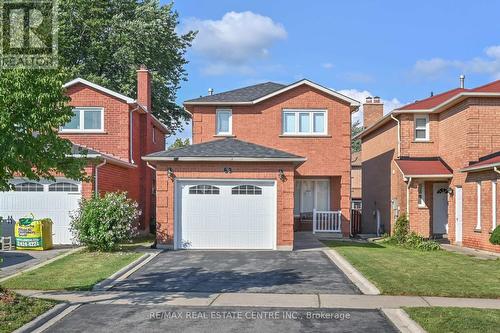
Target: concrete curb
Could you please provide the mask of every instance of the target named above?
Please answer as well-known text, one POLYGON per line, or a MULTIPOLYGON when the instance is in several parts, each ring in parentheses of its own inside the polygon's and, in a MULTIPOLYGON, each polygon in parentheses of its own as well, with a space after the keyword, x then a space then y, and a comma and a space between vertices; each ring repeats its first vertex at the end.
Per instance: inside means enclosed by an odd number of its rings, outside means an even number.
POLYGON ((28 272, 44 266, 67 256, 82 250, 86 248, 84 247, 78 247, 70 250, 50 259, 44 261, 33 266, 27 268, 11 275, 4 277, 0 279, 0 283, 4 282, 10 279, 20 275, 26 272, 28 272))
POLYGON ((63 312, 63 311, 69 307, 69 303, 62 303, 54 305, 54 307, 46 312, 35 318, 21 327, 12 332, 14 333, 24 333, 33 332, 44 324, 63 312))
POLYGON ((144 254, 134 261, 121 269, 106 279, 98 283, 93 287, 92 291, 106 291, 111 289, 119 282, 125 279, 142 267, 163 251, 157 251, 153 253, 146 253, 144 254))
POLYGON ((46 331, 46 330, 69 314, 74 311, 79 307, 82 305, 80 304, 74 304, 76 305, 71 305, 66 308, 60 313, 54 317, 45 322, 45 323, 36 329, 29 332, 36 333, 41 333, 46 331))
POLYGON ((330 248, 328 248, 323 250, 323 251, 343 272, 361 291, 364 295, 380 295, 381 293, 379 289, 373 284, 369 281, 355 268, 335 250, 330 248))
POLYGON ((394 324, 401 333, 427 333, 417 322, 413 321, 405 311, 401 309, 384 309, 380 309, 386 317, 394 324))

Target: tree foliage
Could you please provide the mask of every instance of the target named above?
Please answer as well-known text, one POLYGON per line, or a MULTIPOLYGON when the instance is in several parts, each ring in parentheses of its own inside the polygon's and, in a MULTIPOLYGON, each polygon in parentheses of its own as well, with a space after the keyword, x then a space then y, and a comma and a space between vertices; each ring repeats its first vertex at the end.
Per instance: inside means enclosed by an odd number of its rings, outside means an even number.
POLYGON ((176 94, 181 82, 187 78, 184 66, 187 62, 184 56, 194 37, 194 31, 180 36, 175 30, 178 23, 178 15, 173 9, 173 4, 160 5, 158 0, 102 0, 98 1, 78 0, 59 0, 59 46, 60 64, 71 69, 71 77, 81 77, 129 96, 136 96, 136 71, 142 63, 152 71, 152 102, 154 115, 167 125, 173 133, 183 126, 188 117, 181 106, 175 104, 176 94))
MULTIPOLYGON (((359 119, 352 124, 351 131, 351 133, 352 137, 353 137, 363 131, 363 126, 361 125, 359 119)), ((359 139, 355 140, 352 140, 352 150, 353 152, 357 152, 361 151, 361 140, 359 139)))
POLYGON ((177 138, 172 144, 168 146, 168 150, 171 150, 185 147, 190 145, 190 141, 189 138, 187 138, 184 140, 180 139, 182 138, 177 138))
POLYGON ((54 172, 59 172, 70 178, 81 180, 84 176, 83 172, 84 160, 70 157, 72 145, 70 141, 58 137, 58 128, 68 122, 73 114, 71 108, 67 106, 68 99, 65 95, 62 87, 67 75, 56 70, 9 69, 0 71, 0 191, 9 189, 8 181, 15 176, 19 176, 37 180, 41 178, 53 179, 54 172))

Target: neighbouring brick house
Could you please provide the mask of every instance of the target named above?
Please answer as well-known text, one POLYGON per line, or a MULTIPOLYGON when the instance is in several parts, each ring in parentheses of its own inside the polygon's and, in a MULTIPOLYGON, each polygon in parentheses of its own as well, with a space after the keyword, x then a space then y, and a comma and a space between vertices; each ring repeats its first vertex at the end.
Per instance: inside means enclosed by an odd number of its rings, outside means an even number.
POLYGON ((409 213, 410 229, 426 237, 448 238, 451 243, 473 248, 500 252, 500 246, 489 243, 489 237, 499 218, 499 198, 497 190, 500 162, 500 81, 496 81, 473 89, 458 88, 406 105, 383 116, 383 106, 378 99, 368 98, 364 108, 364 131, 357 136, 362 139, 363 223, 363 233, 391 232, 395 219, 403 213, 409 213))
POLYGON ((362 205, 362 167, 361 152, 352 152, 351 159, 351 191, 352 209, 361 209, 362 205))
POLYGON ((73 156, 81 156, 84 150, 89 162, 85 170, 92 180, 91 182, 80 182, 57 176, 56 182, 42 180, 38 182, 15 177, 11 182, 15 187, 14 191, 0 192, 0 216, 16 219, 33 213, 37 217, 50 217, 53 221, 54 244, 70 244, 72 239, 69 227, 69 211, 76 209, 81 198, 88 198, 95 192, 101 193, 115 191, 126 191, 131 198, 137 201, 142 212, 139 228, 148 232, 151 219, 155 216, 154 172, 140 157, 153 152, 164 150, 167 128, 151 114, 151 74, 144 66, 137 71, 137 99, 131 98, 79 78, 71 81, 64 85, 75 115, 71 121, 60 129, 59 135, 70 140, 73 144, 73 156))
POLYGON ((293 246, 294 217, 319 211, 316 215, 318 231, 330 231, 349 236, 350 192, 350 143, 351 113, 358 109, 359 102, 307 80, 285 85, 269 82, 186 101, 185 106, 193 115, 193 145, 182 149, 151 154, 143 158, 157 167, 157 238, 159 246, 178 248, 261 249, 291 250, 293 246))

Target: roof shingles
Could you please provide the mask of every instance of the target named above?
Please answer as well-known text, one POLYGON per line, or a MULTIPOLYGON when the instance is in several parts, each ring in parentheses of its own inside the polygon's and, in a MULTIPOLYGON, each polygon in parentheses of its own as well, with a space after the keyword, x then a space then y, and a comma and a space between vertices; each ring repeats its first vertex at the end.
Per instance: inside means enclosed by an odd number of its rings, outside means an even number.
POLYGON ((185 101, 186 105, 193 102, 200 102, 250 102, 272 93, 286 87, 285 85, 277 83, 271 82, 267 82, 246 87, 224 92, 185 101))

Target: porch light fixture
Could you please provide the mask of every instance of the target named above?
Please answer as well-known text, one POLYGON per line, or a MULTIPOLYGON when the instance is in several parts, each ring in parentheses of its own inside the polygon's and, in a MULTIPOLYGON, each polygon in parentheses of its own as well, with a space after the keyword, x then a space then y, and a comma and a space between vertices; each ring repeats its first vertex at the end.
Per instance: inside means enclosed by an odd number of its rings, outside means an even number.
POLYGON ((283 169, 279 169, 279 177, 281 181, 286 181, 286 177, 284 173, 283 169))
POLYGON ((172 179, 175 177, 173 169, 170 166, 167 170, 167 176, 172 179))

